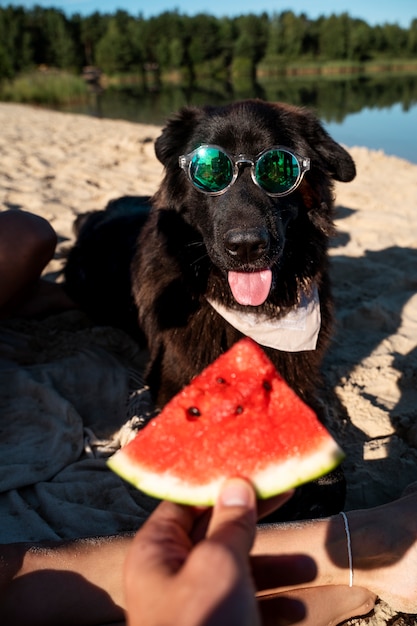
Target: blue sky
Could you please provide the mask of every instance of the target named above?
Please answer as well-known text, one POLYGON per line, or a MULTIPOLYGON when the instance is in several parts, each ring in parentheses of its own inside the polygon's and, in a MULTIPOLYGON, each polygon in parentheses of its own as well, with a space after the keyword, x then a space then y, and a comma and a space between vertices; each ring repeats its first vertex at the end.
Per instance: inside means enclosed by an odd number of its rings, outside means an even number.
POLYGON ((372 25, 387 23, 397 23, 403 27, 408 27, 413 19, 417 17, 417 0, 300 0, 291 3, 286 0, 227 0, 184 0, 180 1, 160 0, 104 0, 35 0, 0 0, 0 6, 15 5, 29 8, 36 4, 45 7, 54 7, 62 10, 67 14, 79 13, 83 15, 88 15, 96 11, 103 13, 113 13, 120 8, 134 15, 142 14, 146 18, 167 11, 177 10, 181 13, 192 15, 201 12, 210 14, 217 17, 266 12, 271 14, 275 12, 279 13, 290 8, 295 14, 306 13, 312 20, 322 15, 346 12, 352 16, 363 19, 372 25))

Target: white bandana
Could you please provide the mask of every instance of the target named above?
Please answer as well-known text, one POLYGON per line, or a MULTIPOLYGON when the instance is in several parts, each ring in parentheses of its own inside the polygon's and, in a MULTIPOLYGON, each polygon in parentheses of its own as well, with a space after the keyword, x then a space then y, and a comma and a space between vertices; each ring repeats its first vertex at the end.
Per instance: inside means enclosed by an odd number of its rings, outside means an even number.
POLYGON ((318 291, 315 286, 310 296, 302 295, 301 302, 282 318, 272 319, 263 314, 252 312, 240 311, 228 308, 213 300, 207 299, 212 307, 228 322, 235 328, 261 345, 283 351, 294 352, 314 350, 316 346, 321 324, 321 318, 318 291))

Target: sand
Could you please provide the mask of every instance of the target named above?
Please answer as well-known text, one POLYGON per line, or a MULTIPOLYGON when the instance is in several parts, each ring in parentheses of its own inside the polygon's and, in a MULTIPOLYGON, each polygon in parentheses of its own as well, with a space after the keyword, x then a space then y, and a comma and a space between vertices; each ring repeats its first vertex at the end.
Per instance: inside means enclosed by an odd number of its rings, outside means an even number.
MULTIPOLYGON (((331 247, 333 285, 336 301, 337 329, 324 366, 333 431, 347 453, 346 470, 349 484, 346 509, 366 507, 386 502, 400 495, 405 486, 417 478, 417 165, 361 147, 349 146, 348 150, 356 162, 358 175, 350 184, 336 183, 337 235, 331 247)), ((104 207, 108 201, 123 195, 153 194, 161 179, 162 169, 154 155, 153 142, 160 132, 160 127, 52 112, 26 106, 0 103, 0 210, 16 208, 34 212, 48 219, 60 236, 56 255, 46 272, 50 279, 59 280, 66 250, 73 241, 72 222, 79 213, 104 207)), ((369 619, 354 622, 372 624, 417 624, 417 620, 401 622, 385 607, 369 619)))

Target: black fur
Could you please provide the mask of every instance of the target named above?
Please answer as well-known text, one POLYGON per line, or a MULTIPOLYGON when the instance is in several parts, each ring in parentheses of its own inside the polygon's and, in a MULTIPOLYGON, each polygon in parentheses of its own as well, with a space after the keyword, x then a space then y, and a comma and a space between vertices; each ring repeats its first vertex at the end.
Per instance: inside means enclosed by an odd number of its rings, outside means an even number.
MULTIPOLYGON (((219 315, 207 301, 209 297, 235 309, 258 311, 273 318, 284 315, 299 302, 300 291, 307 291, 315 285, 319 292, 322 322, 317 350, 294 353, 265 349, 278 370, 299 395, 324 418, 317 392, 320 386, 320 365, 332 331, 333 310, 328 267, 328 241, 333 232, 333 180, 348 182, 355 177, 355 166, 349 154, 329 136, 310 111, 286 105, 249 100, 221 107, 185 108, 169 120, 155 146, 157 156, 165 168, 163 183, 151 201, 149 217, 145 220, 142 213, 126 222, 130 238, 116 242, 111 226, 97 249, 88 242, 89 222, 81 230, 78 242, 78 259, 70 258, 66 272, 69 292, 94 315, 94 308, 107 311, 118 325, 131 324, 131 318, 123 319, 131 302, 131 294, 118 295, 118 302, 114 302, 110 273, 114 271, 113 261, 124 247, 126 264, 123 288, 125 292, 129 261, 133 297, 137 310, 139 326, 146 338, 150 356, 147 378, 156 404, 161 407, 199 372, 242 336, 219 315), (310 159, 311 167, 298 188, 286 197, 270 197, 253 183, 248 168, 243 168, 235 184, 223 195, 213 197, 203 194, 194 188, 178 165, 178 157, 204 143, 220 145, 231 154, 256 155, 266 148, 275 145, 283 145, 310 159), (273 286, 265 303, 257 307, 245 307, 235 302, 227 280, 227 271, 254 271, 267 267, 273 268, 273 286), (249 238, 251 233, 261 233, 264 243, 252 254, 248 245, 241 254, 233 254, 225 242, 237 230, 239 240, 249 238), (82 248, 95 259, 91 277, 86 278, 89 271, 79 265, 82 248), (94 289, 97 271, 105 275, 99 290, 94 289), (81 275, 86 288, 80 290, 77 281, 81 275), (134 246, 135 232, 140 233, 134 246)), ((343 504, 342 488, 339 484, 337 495, 324 495, 324 506, 318 509, 323 515, 339 510, 343 504)), ((299 510, 290 517, 303 517, 305 513, 299 510)), ((103 220, 102 229, 109 223, 108 212, 103 220)), ((96 222, 96 241, 101 236, 96 222)), ((143 199, 137 199, 138 206, 144 208, 143 199)))
POLYGON ((245 309, 234 300, 226 279, 228 270, 253 270, 273 266, 274 285, 266 303, 256 309, 273 317, 282 316, 297 303, 301 288, 308 289, 316 283, 320 294, 322 324, 317 351, 286 353, 265 349, 288 383, 308 402, 318 408, 315 396, 319 381, 319 368, 332 328, 332 305, 329 282, 327 249, 329 237, 333 232, 332 212, 333 204, 331 178, 349 182, 355 175, 354 163, 345 150, 331 139, 310 112, 283 105, 274 105, 259 101, 245 101, 224 107, 186 108, 170 120, 156 143, 156 154, 165 167, 165 177, 152 202, 153 209, 141 235, 132 267, 133 293, 139 313, 139 323, 148 338, 151 357, 148 378, 157 403, 162 405, 194 376, 237 340, 240 334, 220 317, 206 300, 208 296, 236 309, 245 309), (233 154, 257 154, 270 145, 284 145, 311 159, 311 167, 300 187, 292 194, 279 198, 269 197, 252 182, 249 171, 243 171, 234 185, 224 195, 213 197, 202 194, 192 186, 178 166, 178 156, 187 153, 203 142, 220 145, 233 154), (263 256, 245 263, 225 250, 224 234, 237 226, 244 229, 266 228, 270 237, 268 248, 263 256))

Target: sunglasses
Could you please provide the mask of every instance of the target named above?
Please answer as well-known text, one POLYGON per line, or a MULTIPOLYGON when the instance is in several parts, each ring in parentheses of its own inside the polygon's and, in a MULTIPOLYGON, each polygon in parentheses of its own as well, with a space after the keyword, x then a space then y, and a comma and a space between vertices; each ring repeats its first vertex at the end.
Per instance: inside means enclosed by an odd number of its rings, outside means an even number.
POLYGON ((270 196, 284 196, 289 194, 297 188, 306 172, 310 169, 310 159, 298 155, 287 148, 279 146, 274 146, 263 151, 254 158, 241 154, 237 156, 232 156, 219 146, 205 144, 198 147, 188 154, 179 157, 179 165, 186 173, 190 181, 199 191, 214 196, 223 194, 232 186, 238 177, 240 165, 251 164, 251 176, 254 183, 270 196))

